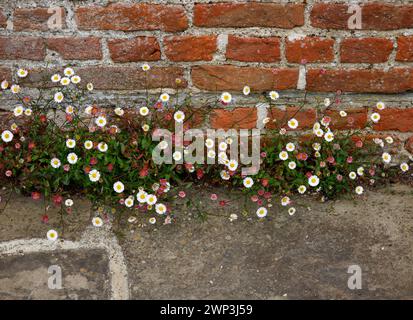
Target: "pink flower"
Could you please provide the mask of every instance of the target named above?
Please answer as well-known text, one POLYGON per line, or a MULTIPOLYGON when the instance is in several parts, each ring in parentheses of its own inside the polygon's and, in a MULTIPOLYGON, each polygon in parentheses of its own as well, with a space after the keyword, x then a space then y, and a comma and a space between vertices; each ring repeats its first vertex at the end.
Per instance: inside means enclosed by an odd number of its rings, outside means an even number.
POLYGON ((370 168, 369 170, 369 174, 372 176, 376 175, 375 174, 375 169, 374 168, 370 168))
POLYGON ((50 221, 49 220, 48 214, 47 216, 46 214, 42 216, 41 219, 42 223, 46 224, 50 221))
POLYGON ((363 142, 360 140, 359 139, 356 143, 356 147, 361 148, 363 147, 363 142))
POLYGON ((218 199, 218 196, 215 194, 211 194, 210 197, 210 199, 214 201, 218 199))
POLYGON ((97 158, 93 157, 90 159, 90 165, 96 165, 98 162, 97 158))
POLYGON ((261 183, 263 187, 264 187, 268 186, 269 182, 269 180, 265 178, 261 180, 261 183))
POLYGON ((254 195, 252 196, 251 197, 251 201, 253 202, 257 202, 259 200, 258 195, 254 195))
POLYGON ((54 195, 52 198, 53 203, 56 205, 60 205, 62 203, 63 199, 64 198, 60 195, 54 195))
POLYGON ((329 164, 334 164, 335 162, 335 160, 333 156, 329 156, 327 159, 327 162, 331 163, 329 164))
POLYGON ((64 171, 66 172, 70 171, 70 165, 69 164, 65 164, 63 167, 64 171))
POLYGON ((258 191, 258 194, 259 196, 263 196, 265 192, 265 190, 261 189, 258 191))
POLYGON ((12 175, 12 171, 11 170, 7 170, 5 173, 5 174, 7 177, 11 177, 12 175))
POLYGON ((20 143, 16 143, 15 146, 16 149, 20 149, 21 147, 20 143))
POLYGON ((41 195, 39 192, 34 191, 34 192, 31 193, 31 198, 34 200, 39 200, 41 195))
POLYGON ((320 163, 320 167, 322 168, 326 167, 326 162, 322 161, 320 163))
POLYGON ((258 206, 262 206, 263 205, 263 201, 262 200, 258 200, 257 204, 258 206))
POLYGON ((347 163, 351 164, 353 161, 353 157, 351 156, 349 156, 346 161, 347 161, 347 163))
POLYGON ((261 157, 264 158, 267 156, 266 152, 261 152, 261 157))
POLYGON ((108 171, 111 172, 112 171, 114 166, 113 165, 112 163, 109 163, 107 166, 108 171))
POLYGON ((265 192, 264 194, 264 198, 267 199, 269 199, 271 197, 271 193, 269 192, 265 192))
POLYGON ((179 195, 180 198, 185 198, 186 194, 184 191, 179 191, 178 195, 179 195))
POLYGON ((343 180, 343 176, 339 174, 336 176, 337 180, 341 182, 343 180))
POLYGON ((196 171, 197 177, 198 179, 202 179, 202 178, 204 174, 203 170, 201 169, 197 169, 196 171))
POLYGON ((227 202, 225 200, 221 200, 220 202, 219 200, 219 205, 221 206, 225 206, 227 202))

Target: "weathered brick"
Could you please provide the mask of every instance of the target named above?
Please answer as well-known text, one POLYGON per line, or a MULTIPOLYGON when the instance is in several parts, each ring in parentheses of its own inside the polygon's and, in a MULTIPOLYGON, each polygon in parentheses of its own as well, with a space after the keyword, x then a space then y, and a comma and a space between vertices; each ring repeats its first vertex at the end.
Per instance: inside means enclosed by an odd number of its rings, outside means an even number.
POLYGON ((265 3, 259 3, 253 2, 251 3, 228 3, 206 4, 196 4, 194 8, 194 25, 202 27, 274 27, 288 29, 304 25, 304 4, 287 4, 265 3))
POLYGON ((374 130, 381 131, 392 131, 409 132, 413 132, 413 109, 388 108, 378 111, 381 116, 379 123, 373 125, 374 130))
POLYGON ((11 81, 12 77, 11 75, 11 71, 10 68, 4 67, 0 67, 0 82, 3 82, 1 81, 6 80, 11 81))
POLYGON ((387 71, 375 69, 343 69, 333 70, 311 69, 307 71, 307 90, 317 92, 334 92, 340 90, 344 92, 377 93, 395 93, 404 92, 413 89, 413 68, 393 68, 387 71))
POLYGON ((108 41, 108 46, 112 60, 116 62, 123 62, 146 61, 155 61, 160 59, 161 57, 160 47, 155 37, 146 37, 142 36, 140 37, 136 37, 132 39, 113 39, 108 41))
MULTIPOLYGON (((86 66, 79 68, 75 68, 76 74, 81 75, 83 85, 89 82, 93 83, 95 90, 135 90, 159 88, 170 88, 185 87, 186 83, 183 77, 183 69, 178 67, 154 67, 145 73, 140 66, 132 67, 102 66, 86 66), (179 78, 182 82, 179 86, 175 80, 179 78)), ((26 87, 51 87, 54 85, 49 81, 43 84, 42 79, 50 79, 51 75, 62 70, 45 69, 34 69, 29 71, 29 76, 20 80, 26 87)))
POLYGON ((316 120, 316 110, 309 108, 310 109, 290 106, 285 109, 281 109, 280 107, 276 106, 268 109, 268 117, 270 118, 270 122, 266 124, 266 128, 270 129, 281 128, 285 128, 292 132, 293 129, 288 128, 288 122, 291 118, 295 118, 299 122, 298 128, 294 130, 300 130, 311 128, 316 120))
POLYGON ((347 117, 340 117, 340 110, 334 110, 332 109, 326 110, 325 115, 331 117, 332 120, 330 126, 333 129, 342 130, 357 129, 361 129, 366 127, 368 114, 366 108, 359 108, 355 109, 343 109, 347 112, 347 117))
POLYGON ((382 63, 387 61, 393 49, 393 44, 391 40, 382 38, 353 38, 351 39, 344 39, 341 43, 340 53, 341 57, 341 62, 350 63, 382 63))
POLYGON ((165 53, 168 59, 172 61, 201 61, 199 60, 209 61, 213 59, 213 56, 217 49, 217 40, 216 36, 211 36, 208 35, 204 36, 179 36, 169 37, 164 39, 165 53))
POLYGON ((188 20, 186 16, 184 8, 180 5, 143 4, 129 4, 113 3, 104 7, 100 6, 90 6, 80 7, 76 9, 76 19, 79 30, 114 30, 125 31, 148 30, 161 30, 169 32, 184 31, 188 26, 188 20))
POLYGON ((408 138, 405 143, 405 146, 406 150, 413 154, 413 136, 409 138, 408 138))
POLYGON ((47 31, 51 29, 64 29, 66 26, 66 13, 65 9, 60 7, 54 8, 18 8, 14 10, 13 17, 13 31, 47 31), (56 25, 60 20, 61 26, 56 25), (48 21, 51 27, 53 28, 49 28, 48 21), (56 19, 58 17, 59 21, 56 19))
POLYGON ((0 10, 0 28, 6 28, 7 26, 7 18, 5 14, 4 14, 2 10, 0 10))
POLYGON ((397 51, 396 60, 398 61, 402 61, 409 62, 413 61, 413 36, 399 36, 397 40, 398 47, 397 51))
POLYGON ((60 37, 58 38, 51 38, 47 39, 47 45, 48 49, 52 50, 58 53, 63 59, 68 60, 98 60, 102 59, 102 55, 101 44, 100 38, 92 37, 60 37))
MULTIPOLYGON (((413 5, 400 5, 376 2, 374 3, 368 3, 361 5, 362 19, 362 29, 367 30, 394 30, 413 27, 413 5)), ((313 7, 311 14, 311 26, 324 29, 348 29, 348 22, 350 17, 354 15, 354 13, 348 13, 349 4, 331 3, 316 3, 313 7)))
POLYGON ((233 60, 249 62, 276 62, 280 60, 280 39, 276 37, 263 38, 245 37, 230 36, 228 37, 228 41, 226 53, 226 57, 233 60))
POLYGON ((245 85, 249 85, 252 91, 265 91, 274 89, 283 90, 296 88, 298 77, 298 69, 287 69, 285 68, 279 69, 245 67, 240 67, 227 65, 221 66, 209 66, 203 65, 201 66, 196 66, 192 68, 192 80, 194 85, 201 89, 213 91, 232 90, 236 90, 241 91, 245 85))
POLYGON ((289 62, 300 63, 304 61, 312 63, 313 62, 329 62, 333 61, 334 57, 334 53, 333 49, 334 45, 334 39, 326 39, 315 37, 304 37, 306 38, 289 41, 291 40, 286 40, 285 48, 286 52, 286 57, 289 62))
POLYGON ((211 127, 215 129, 232 129, 230 128, 239 129, 249 129, 256 128, 257 114, 257 109, 248 107, 238 107, 231 110, 221 109, 216 109, 210 114, 211 127))
POLYGON ((43 60, 46 53, 44 40, 40 38, 30 37, 0 37, 0 59, 7 60, 21 59, 34 60, 43 60))

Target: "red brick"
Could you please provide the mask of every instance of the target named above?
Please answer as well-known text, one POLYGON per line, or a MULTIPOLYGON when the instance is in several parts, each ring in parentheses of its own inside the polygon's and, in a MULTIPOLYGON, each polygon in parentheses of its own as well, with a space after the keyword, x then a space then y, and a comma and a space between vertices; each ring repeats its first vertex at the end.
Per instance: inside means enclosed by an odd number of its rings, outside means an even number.
MULTIPOLYGON (((413 5, 399 5, 382 3, 376 2, 378 3, 369 3, 361 5, 362 11, 362 29, 367 30, 395 30, 413 27, 413 5)), ((330 3, 319 3, 314 5, 311 15, 311 26, 324 29, 348 29, 348 20, 355 13, 348 13, 348 4, 330 3)))
MULTIPOLYGON (((46 31, 50 30, 48 22, 51 17, 58 14, 61 18, 62 25, 60 29, 64 29, 66 26, 65 18, 66 20, 66 13, 64 9, 60 7, 56 7, 56 10, 52 10, 51 9, 49 13, 49 8, 18 8, 14 10, 13 17, 13 31, 46 31)), ((53 24, 55 18, 52 18, 51 23, 53 24)))
POLYGON ((306 38, 290 41, 286 39, 285 51, 286 49, 286 57, 289 62, 300 63, 304 60, 307 62, 329 62, 333 61, 334 57, 334 53, 333 49, 334 45, 334 39, 326 39, 315 37, 304 37, 306 38))
POLYGON ((281 128, 285 128, 290 131, 294 130, 288 127, 288 122, 291 118, 295 118, 299 124, 297 130, 301 130, 311 128, 316 120, 316 113, 314 109, 307 109, 296 107, 288 107, 284 110, 277 106, 269 109, 268 112, 268 117, 270 118, 270 122, 265 127, 269 129, 281 128))
POLYGON ((179 5, 142 4, 129 4, 113 3, 104 7, 100 6, 90 6, 80 7, 76 9, 76 19, 79 30, 112 30, 125 31, 148 30, 160 30, 170 32, 182 31, 188 28, 188 21, 183 7, 179 5))
POLYGON ((51 38, 47 39, 47 47, 51 50, 57 52, 63 59, 68 60, 98 60, 102 59, 101 42, 99 38, 93 37, 83 37, 85 38, 77 37, 62 37, 58 38, 51 38))
POLYGON ((350 63, 382 63, 387 61, 393 49, 393 44, 391 40, 382 38, 353 38, 351 39, 344 39, 341 44, 340 52, 341 58, 341 62, 350 63))
POLYGON ((217 40, 216 36, 209 36, 181 36, 169 37, 164 39, 165 53, 169 60, 174 61, 199 61, 201 60, 208 61, 212 60, 217 48, 217 40))
POLYGON ((344 92, 377 93, 395 93, 404 92, 413 89, 413 68, 394 68, 387 71, 372 69, 345 69, 332 70, 312 69, 307 71, 307 90, 315 92, 334 92, 340 90, 344 92))
POLYGON ((274 27, 288 29, 304 25, 304 4, 286 4, 264 3, 228 3, 206 4, 196 4, 194 10, 194 25, 201 27, 274 27))
POLYGON ((405 146, 406 150, 413 154, 413 136, 409 138, 408 138, 405 144, 405 146))
POLYGON ((0 28, 6 28, 7 26, 7 18, 5 14, 0 10, 0 28))
POLYGON ((219 109, 215 109, 211 114, 211 127, 215 129, 249 129, 256 128, 257 114, 257 108, 242 107, 238 107, 231 110, 219 109))
POLYGON ((356 109, 344 109, 347 113, 347 117, 340 117, 340 110, 326 110, 325 115, 331 117, 332 120, 330 126, 333 129, 342 130, 357 129, 361 129, 366 127, 367 121, 367 117, 368 117, 366 108, 360 108, 356 109))
POLYGON ((297 85, 298 75, 298 69, 274 69, 266 68, 244 67, 240 67, 228 65, 218 66, 211 66, 203 65, 201 66, 196 66, 192 68, 192 80, 194 85, 201 89, 213 91, 232 90, 237 91, 241 91, 245 85, 251 86, 251 92, 258 91, 265 91, 275 89, 282 90, 291 89, 295 89, 297 85))
MULTIPOLYGON (((185 87, 186 83, 183 77, 183 69, 178 67, 154 67, 145 73, 140 66, 132 67, 104 66, 87 66, 75 69, 76 74, 80 75, 84 85, 89 82, 93 83, 95 89, 100 90, 135 90, 159 88, 170 88, 185 87), (178 85, 175 80, 178 78, 182 79, 182 83, 178 85)), ((42 83, 42 79, 50 79, 51 75, 57 72, 62 72, 62 70, 48 69, 49 70, 37 69, 29 70, 29 76, 20 80, 26 87, 50 87, 54 85, 49 81, 46 83, 42 83)))
POLYGON ((229 35, 226 53, 226 57, 233 60, 249 62, 276 62, 280 60, 280 39, 275 37, 268 38, 238 37, 229 35))
POLYGON ((108 41, 108 46, 112 60, 116 62, 124 62, 147 61, 155 61, 161 59, 160 47, 155 37, 143 37, 136 37, 132 39, 114 39, 108 41))
POLYGON ((43 60, 46 53, 44 40, 40 38, 30 37, 0 37, 0 59, 7 60, 23 59, 32 60, 43 60))
POLYGON ((399 36, 397 40, 398 46, 396 58, 397 61, 402 61, 409 62, 413 61, 413 36, 399 36))
POLYGON ((377 112, 381 115, 379 122, 373 126, 374 130, 381 131, 392 131, 409 132, 413 131, 413 109, 404 109, 392 108, 388 108, 377 112))

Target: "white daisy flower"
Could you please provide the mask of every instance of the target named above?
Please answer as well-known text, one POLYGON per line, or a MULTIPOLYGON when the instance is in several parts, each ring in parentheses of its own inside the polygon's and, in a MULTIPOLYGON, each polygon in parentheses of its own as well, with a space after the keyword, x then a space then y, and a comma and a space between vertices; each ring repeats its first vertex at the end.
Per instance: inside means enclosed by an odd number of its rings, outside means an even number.
POLYGON ((213 148, 214 146, 214 141, 212 139, 208 138, 207 140, 206 138, 205 145, 207 148, 213 148))
POLYGON ((4 130, 6 131, 3 131, 1 136, 3 141, 7 143, 11 141, 12 141, 13 137, 14 137, 13 133, 8 130, 4 130))
POLYGON ((125 206, 129 208, 133 206, 134 204, 134 198, 133 196, 129 196, 125 201, 125 206))
POLYGON ((102 152, 106 152, 108 149, 108 145, 104 142, 100 142, 98 145, 98 150, 102 152))
POLYGON ((347 112, 342 110, 341 110, 339 114, 340 114, 341 117, 347 117, 347 112))
POLYGON ((148 115, 149 111, 149 110, 148 108, 144 106, 145 107, 141 107, 139 111, 140 115, 144 116, 148 115))
POLYGON ((228 180, 230 179, 230 175, 229 175, 228 171, 224 170, 223 169, 220 173, 221 178, 224 180, 228 180))
POLYGON ((150 193, 147 197, 147 201, 148 205, 155 205, 157 201, 157 197, 155 195, 151 194, 150 193))
POLYGON ((70 77, 74 75, 74 70, 71 68, 69 67, 64 69, 64 74, 68 77, 70 77))
POLYGON ((259 218, 264 218, 266 216, 268 212, 266 208, 265 207, 261 207, 257 209, 256 214, 259 218))
POLYGON ((308 182, 310 186, 314 187, 318 186, 320 181, 318 177, 319 176, 313 175, 309 177, 308 182))
POLYGON ((245 179, 244 177, 243 184, 246 188, 251 188, 253 186, 254 182, 252 178, 248 177, 246 177, 245 179))
POLYGON ((327 131, 324 136, 324 139, 328 142, 330 142, 334 140, 334 135, 331 131, 327 131))
POLYGON ((70 105, 66 107, 65 112, 68 114, 73 114, 74 112, 75 111, 73 106, 70 105))
POLYGON ((11 90, 12 93, 17 94, 19 93, 21 89, 19 85, 13 84, 15 85, 12 85, 10 90, 11 90))
POLYGON ((62 77, 58 74, 54 74, 53 76, 52 74, 51 81, 54 83, 60 82, 61 78, 62 77))
POLYGON ((66 142, 66 147, 72 149, 73 147, 74 149, 76 145, 76 141, 73 139, 67 139, 66 142))
POLYGON ((386 152, 382 154, 382 158, 385 163, 390 163, 392 158, 390 154, 386 152))
POLYGON ((65 204, 65 206, 69 207, 73 206, 74 203, 72 199, 66 199, 65 204))
POLYGON ((403 172, 407 172, 409 169, 409 165, 406 163, 402 163, 401 162, 400 167, 402 171, 403 172))
POLYGON ((142 70, 145 71, 145 72, 150 70, 150 66, 149 65, 145 63, 145 64, 142 65, 142 70))
POLYGON ((227 150, 228 146, 226 142, 220 142, 218 147, 219 151, 222 151, 223 152, 227 150))
POLYGON ((217 153, 213 150, 208 150, 207 154, 208 158, 215 158, 216 154, 217 153))
POLYGON ((386 142, 389 144, 393 144, 394 140, 391 136, 389 136, 385 138, 386 142))
POLYGON ((230 160, 227 166, 230 171, 235 171, 238 167, 238 162, 235 160, 230 160))
POLYGON ((78 156, 74 153, 69 153, 67 157, 67 161, 71 164, 76 164, 78 160, 78 156))
POLYGON ((115 114, 119 116, 123 116, 124 114, 124 110, 122 108, 118 107, 114 109, 115 114))
POLYGON ((68 77, 64 77, 60 80, 60 84, 63 86, 66 86, 70 84, 71 81, 70 80, 68 77))
POLYGON ((81 80, 80 76, 76 75, 72 77, 70 78, 72 79, 70 79, 73 84, 77 84, 81 82, 81 80))
POLYGON ((102 227, 103 225, 103 221, 100 217, 96 217, 92 219, 92 222, 93 226, 98 227, 102 227))
POLYGON ((28 75, 28 71, 24 69, 19 69, 17 72, 18 77, 20 78, 24 78, 28 75))
POLYGON ((320 151, 321 149, 321 144, 319 143, 313 143, 312 146, 315 151, 320 151))
POLYGON ((55 158, 54 157, 51 161, 51 166, 56 169, 60 167, 61 165, 61 161, 59 159, 55 158))
POLYGON ((250 91, 250 87, 248 86, 244 86, 243 90, 243 94, 245 95, 249 95, 251 90, 250 91))
POLYGON ((279 154, 279 158, 283 161, 287 160, 288 158, 289 157, 287 152, 285 151, 281 151, 279 154))
POLYGON ((142 127, 142 129, 144 132, 148 132, 150 128, 148 124, 144 124, 142 127))
POLYGON ((150 218, 148 219, 150 220, 148 220, 150 224, 155 224, 156 222, 156 218, 152 217, 150 218))
POLYGON ((93 91, 94 87, 92 83, 88 83, 87 86, 87 90, 89 91, 93 91))
POLYGON ((184 121, 185 117, 185 116, 184 112, 180 111, 178 111, 174 113, 174 118, 176 122, 181 123, 184 121))
POLYGON ((90 171, 88 175, 91 182, 95 182, 99 181, 100 177, 101 176, 99 171, 95 169, 94 169, 90 171))
POLYGON ((294 215, 296 213, 296 209, 293 207, 292 207, 288 209, 288 212, 290 216, 294 215))
POLYGON ((279 97, 279 93, 275 91, 271 91, 270 93, 269 91, 269 96, 271 100, 277 100, 279 97))
POLYGON ((157 213, 162 215, 165 214, 167 209, 165 205, 161 203, 158 203, 157 205, 156 203, 155 210, 157 213))
POLYGON ((295 144, 290 142, 291 143, 287 143, 286 147, 287 151, 292 152, 295 150, 295 144))
POLYGON ((93 142, 89 140, 86 140, 84 143, 84 145, 85 149, 89 150, 93 148, 93 142))
POLYGON ((297 165, 296 166, 296 162, 292 161, 288 164, 289 169, 294 170, 295 169, 297 165))
POLYGON ((118 193, 122 193, 124 190, 124 184, 122 182, 118 181, 114 183, 113 187, 114 191, 118 193))
POLYGON ((329 107, 331 104, 331 100, 329 98, 325 98, 324 101, 324 105, 325 107, 329 107))
POLYGON ((356 194, 360 195, 363 194, 364 190, 362 186, 357 186, 355 189, 356 194))
POLYGON ((24 108, 22 106, 19 106, 15 107, 13 111, 14 115, 15 116, 17 117, 22 115, 24 111, 24 108))
POLYGON ((359 176, 363 176, 364 174, 364 168, 362 167, 360 167, 357 169, 357 173, 359 176))
POLYGON ((356 172, 353 171, 349 173, 349 177, 351 180, 355 180, 357 177, 357 176, 356 172))
POLYGON ((381 110, 385 109, 385 104, 383 102, 379 102, 376 104, 376 108, 379 110, 381 110))
POLYGON ((169 101, 170 97, 168 93, 164 93, 160 95, 160 100, 165 103, 169 101))
POLYGON ((375 123, 377 123, 380 119, 381 117, 379 113, 373 113, 371 116, 371 120, 375 123))
POLYGON ((300 194, 304 194, 306 191, 307 190, 306 186, 302 185, 298 187, 298 191, 300 194))
POLYGON ((281 199, 281 204, 282 206, 286 206, 290 204, 291 202, 290 198, 286 196, 281 199))
POLYGON ((61 103, 63 101, 64 97, 64 96, 61 92, 57 92, 54 96, 54 101, 58 103, 61 103))
POLYGON ((9 82, 7 80, 3 80, 1 83, 1 88, 2 90, 6 90, 9 86, 9 82))
POLYGON ((141 190, 137 193, 136 197, 139 203, 146 203, 148 194, 145 191, 141 190))
POLYGON ((221 95, 221 101, 227 104, 229 104, 230 103, 232 99, 232 95, 231 94, 227 92, 223 92, 221 95))
POLYGON ((176 161, 180 161, 182 158, 182 153, 179 151, 175 151, 173 154, 173 159, 176 161))
POLYGON ((104 127, 107 123, 107 121, 105 117, 103 116, 99 116, 95 121, 96 125, 100 127, 104 127))
POLYGON ((56 241, 58 239, 58 235, 57 231, 56 231, 52 229, 48 231, 47 234, 47 239, 51 241, 56 241))
POLYGON ((295 119, 293 118, 289 120, 288 123, 289 128, 294 129, 296 129, 298 126, 298 121, 295 119))

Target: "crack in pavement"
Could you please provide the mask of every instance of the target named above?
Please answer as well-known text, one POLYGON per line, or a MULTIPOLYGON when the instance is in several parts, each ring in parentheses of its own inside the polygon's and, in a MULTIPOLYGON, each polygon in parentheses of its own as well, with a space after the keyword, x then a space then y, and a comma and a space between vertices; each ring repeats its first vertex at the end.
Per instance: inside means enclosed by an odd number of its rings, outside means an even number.
POLYGON ((124 256, 121 248, 115 236, 111 231, 111 226, 107 224, 99 228, 89 226, 85 231, 79 241, 72 241, 60 240, 53 242, 46 239, 32 238, 34 239, 20 239, 0 242, 0 256, 11 255, 16 255, 20 254, 63 250, 94 249, 103 249, 108 254, 111 288, 111 300, 128 300, 130 296, 129 289, 127 268, 124 256))

